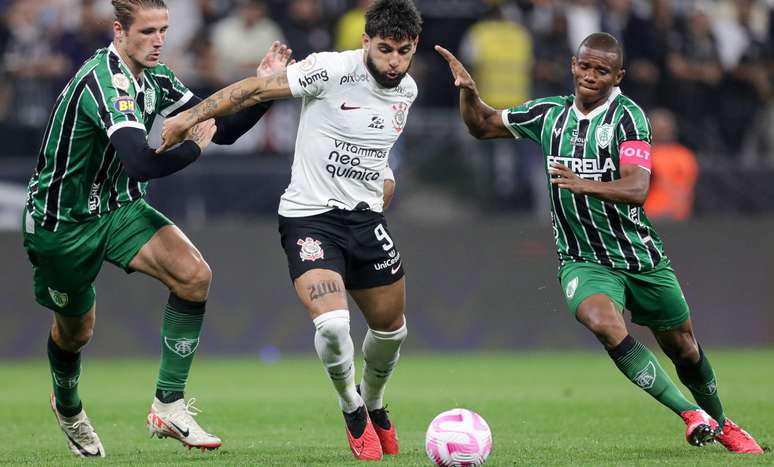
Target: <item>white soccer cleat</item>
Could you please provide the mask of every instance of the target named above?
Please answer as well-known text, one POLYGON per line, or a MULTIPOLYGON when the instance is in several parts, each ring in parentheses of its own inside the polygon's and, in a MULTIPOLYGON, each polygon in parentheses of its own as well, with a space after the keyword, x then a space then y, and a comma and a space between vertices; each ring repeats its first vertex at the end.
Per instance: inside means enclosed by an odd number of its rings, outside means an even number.
POLYGON ((169 437, 175 438, 189 448, 200 448, 202 452, 206 449, 210 450, 219 448, 222 444, 221 439, 203 430, 193 417, 202 411, 192 405, 196 398, 191 398, 187 403, 182 399, 166 404, 155 398, 147 418, 146 424, 152 437, 164 438, 169 437))
POLYGON ((66 417, 60 414, 57 409, 54 394, 52 394, 50 400, 52 409, 57 419, 59 425, 67 439, 70 450, 77 456, 82 457, 105 457, 105 451, 100 439, 92 425, 84 410, 72 417, 66 417))

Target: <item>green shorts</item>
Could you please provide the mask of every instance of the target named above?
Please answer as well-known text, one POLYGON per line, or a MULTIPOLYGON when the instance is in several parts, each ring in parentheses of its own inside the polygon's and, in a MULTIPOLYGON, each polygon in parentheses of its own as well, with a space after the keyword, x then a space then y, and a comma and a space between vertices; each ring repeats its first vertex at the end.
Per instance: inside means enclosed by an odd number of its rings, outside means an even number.
POLYGON ((129 263, 141 248, 161 227, 172 224, 170 220, 140 199, 90 221, 76 224, 61 223, 56 232, 44 229, 25 212, 23 233, 25 249, 33 266, 33 284, 36 301, 43 306, 65 316, 79 316, 89 311, 94 304, 95 296, 94 282, 105 260, 131 272, 128 268, 129 263))
POLYGON ((690 311, 669 259, 665 257, 651 270, 637 273, 611 268, 593 263, 568 263, 560 268, 559 277, 566 300, 571 312, 575 314, 579 305, 588 297, 595 294, 605 294, 622 309, 630 309, 632 322, 659 331, 671 329, 681 324, 689 317, 690 311))

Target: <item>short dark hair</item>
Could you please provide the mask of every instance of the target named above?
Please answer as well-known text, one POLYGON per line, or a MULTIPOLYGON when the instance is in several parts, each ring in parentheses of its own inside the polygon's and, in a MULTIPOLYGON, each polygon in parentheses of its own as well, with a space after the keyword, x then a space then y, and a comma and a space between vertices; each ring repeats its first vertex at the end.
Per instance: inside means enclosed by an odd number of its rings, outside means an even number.
POLYGON ((624 59, 624 54, 623 49, 619 41, 611 34, 603 32, 595 32, 586 37, 580 44, 577 51, 576 56, 579 56, 581 47, 587 47, 593 49, 616 54, 619 58, 619 64, 623 67, 624 59))
POLYGON ((164 1, 165 0, 112 0, 112 4, 115 14, 115 20, 119 22, 124 29, 129 29, 134 21, 134 14, 136 13, 136 9, 157 8, 168 9, 164 1))
POLYGON ((365 31, 369 37, 379 36, 399 41, 406 39, 413 40, 418 37, 421 31, 422 20, 420 14, 412 0, 377 0, 368 9, 365 15, 366 22, 365 31))

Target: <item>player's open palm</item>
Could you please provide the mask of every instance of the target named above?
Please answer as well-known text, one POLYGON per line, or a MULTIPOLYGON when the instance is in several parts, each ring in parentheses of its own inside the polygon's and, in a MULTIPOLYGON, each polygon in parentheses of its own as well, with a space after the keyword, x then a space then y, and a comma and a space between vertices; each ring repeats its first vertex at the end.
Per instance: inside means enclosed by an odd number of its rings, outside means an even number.
POLYGON ((458 59, 449 51, 443 47, 435 45, 435 49, 448 63, 454 79, 454 83, 456 87, 466 88, 471 90, 475 90, 475 83, 470 74, 458 59))
POLYGON ((286 44, 283 44, 278 41, 274 41, 265 55, 262 59, 256 71, 256 76, 259 78, 264 78, 285 70, 287 65, 292 62, 290 60, 292 53, 292 49, 288 48, 286 44))
POLYGON ((196 125, 189 130, 186 136, 186 139, 192 140, 199 146, 202 152, 209 145, 217 130, 214 119, 209 119, 196 125))

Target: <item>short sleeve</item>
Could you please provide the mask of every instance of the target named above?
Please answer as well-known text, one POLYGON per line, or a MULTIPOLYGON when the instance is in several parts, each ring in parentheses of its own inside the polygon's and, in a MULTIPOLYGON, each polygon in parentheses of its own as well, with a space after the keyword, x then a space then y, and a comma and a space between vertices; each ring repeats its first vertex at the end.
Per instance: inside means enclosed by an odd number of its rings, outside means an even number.
POLYGON ((141 109, 135 102, 132 80, 125 74, 120 72, 111 74, 107 68, 97 67, 92 71, 91 76, 87 77, 87 85, 97 107, 99 118, 97 122, 100 128, 104 130, 109 138, 118 129, 126 127, 132 127, 145 130, 141 109))
POLYGON ((152 69, 151 74, 155 82, 158 84, 160 91, 159 102, 159 112, 163 117, 167 117, 184 105, 192 98, 193 94, 175 75, 166 65, 160 64, 152 69))
POLYGON ((553 108, 562 104, 555 98, 545 98, 530 101, 518 106, 503 110, 501 116, 504 124, 511 132, 516 139, 526 138, 540 143, 541 131, 545 115, 553 108))
POLYGON ((340 53, 332 52, 321 52, 311 54, 302 61, 294 64, 287 67, 287 75, 291 92, 294 97, 311 97, 318 98, 323 96, 328 89, 337 83, 343 72, 343 62, 340 53))
POLYGON ((651 144, 651 128, 649 120, 642 109, 636 105, 630 105, 624 104, 623 106, 619 128, 617 133, 619 140, 619 144, 625 141, 644 141, 651 144))

